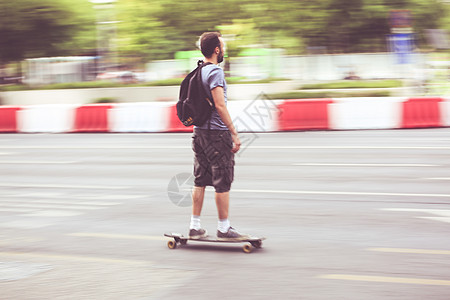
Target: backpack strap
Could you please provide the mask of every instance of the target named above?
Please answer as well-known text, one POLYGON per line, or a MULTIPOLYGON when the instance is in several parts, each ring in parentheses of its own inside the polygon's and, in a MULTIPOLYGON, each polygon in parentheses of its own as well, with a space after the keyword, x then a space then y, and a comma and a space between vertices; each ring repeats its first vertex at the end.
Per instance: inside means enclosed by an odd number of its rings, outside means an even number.
MULTIPOLYGON (((203 68, 205 66, 212 64, 211 62, 206 62, 205 64, 203 60, 199 60, 197 63, 197 64, 199 68, 203 68)), ((212 111, 209 117, 208 124, 208 138, 210 135, 211 125, 212 113, 212 111)), ((210 102, 212 104, 213 110, 215 107, 214 98, 213 100, 212 98, 210 102)), ((203 87, 207 93, 208 94, 211 92, 209 91, 208 91, 203 83, 202 81, 202 83, 203 87)), ((201 73, 201 70, 200 71, 201 73)))

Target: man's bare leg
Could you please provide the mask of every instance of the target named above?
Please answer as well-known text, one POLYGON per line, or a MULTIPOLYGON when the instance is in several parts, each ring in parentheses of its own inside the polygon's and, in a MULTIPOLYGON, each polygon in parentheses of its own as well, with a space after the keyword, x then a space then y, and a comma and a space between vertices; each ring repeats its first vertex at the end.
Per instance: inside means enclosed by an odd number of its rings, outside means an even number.
POLYGON ((192 215, 196 216, 200 216, 201 214, 204 198, 205 191, 205 187, 200 187, 194 186, 192 193, 192 205, 193 203, 192 211, 192 215))
POLYGON ((205 187, 198 187, 194 186, 192 193, 192 203, 193 205, 190 226, 189 237, 197 239, 207 236, 207 231, 201 228, 200 216, 201 214, 203 203, 205 191, 205 187))
POLYGON ((215 196, 218 213, 219 218, 218 225, 218 229, 217 236, 219 240, 237 241, 242 240, 248 239, 249 237, 248 235, 239 233, 235 229, 230 226, 230 222, 228 218, 229 216, 229 191, 224 193, 216 193, 215 196))
POLYGON ((218 214, 219 221, 218 222, 218 231, 223 232, 221 233, 226 233, 230 227, 230 222, 228 218, 229 212, 229 192, 217 193, 216 191, 215 197, 218 214))
POLYGON ((219 220, 223 220, 228 219, 229 205, 229 192, 225 192, 223 193, 215 193, 216 206, 217 206, 219 220))

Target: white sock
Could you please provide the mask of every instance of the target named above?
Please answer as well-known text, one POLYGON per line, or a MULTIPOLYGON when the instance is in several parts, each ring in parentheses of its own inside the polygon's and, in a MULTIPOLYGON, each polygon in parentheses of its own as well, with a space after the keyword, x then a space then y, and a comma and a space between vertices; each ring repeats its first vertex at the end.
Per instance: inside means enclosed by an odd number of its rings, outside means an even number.
POLYGON ((190 229, 193 229, 197 230, 201 229, 201 227, 200 216, 191 215, 190 229))
POLYGON ((225 219, 223 220, 219 220, 218 223, 218 230, 223 233, 229 232, 228 231, 230 227, 230 223, 229 219, 225 219))

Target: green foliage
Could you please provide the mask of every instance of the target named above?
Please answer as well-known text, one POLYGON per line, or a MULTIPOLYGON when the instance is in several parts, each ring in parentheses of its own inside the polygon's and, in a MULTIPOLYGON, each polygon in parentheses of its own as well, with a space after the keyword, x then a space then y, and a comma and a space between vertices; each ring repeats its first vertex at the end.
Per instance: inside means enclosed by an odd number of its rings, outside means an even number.
POLYGON ((317 92, 308 92, 294 91, 296 92, 291 92, 268 94, 269 98, 274 99, 305 99, 326 98, 330 98, 353 97, 389 97, 391 92, 387 91, 362 91, 350 92, 352 91, 344 92, 335 92, 331 91, 317 92))
POLYGON ((12 1, 4 0, 0 0, 0 63, 4 63, 21 60, 30 57, 53 56, 80 54, 83 45, 91 45, 91 41, 95 41, 95 34, 89 38, 89 2, 86 0, 77 0, 77 5, 73 5, 72 1, 66 0, 61 1, 57 0, 16 0, 12 1), (84 39, 81 39, 82 32, 84 39))
MULTIPOLYGON (((182 81, 185 78, 174 78, 168 79, 155 81, 151 82, 130 84, 117 82, 101 81, 80 82, 66 83, 53 84, 41 86, 32 87, 27 85, 8 85, 0 86, 0 91, 6 92, 7 91, 41 90, 64 89, 76 89, 99 88, 128 87, 141 87, 164 86, 180 86, 182 81)), ((242 77, 231 77, 227 78, 227 84, 249 84, 268 83, 283 80, 287 80, 280 78, 273 78, 262 80, 254 80, 250 81, 242 77)))
POLYGON ((234 0, 210 1, 207 6, 202 1, 188 0, 183 1, 167 0, 155 0, 150 3, 146 0, 119 0, 121 49, 125 54, 145 57, 145 59, 171 59, 176 51, 195 49, 195 42, 202 32, 210 30, 220 30, 229 40, 228 45, 229 56, 236 56, 243 47, 255 45, 285 49, 288 54, 302 54, 307 52, 310 47, 321 47, 329 53, 386 51, 386 35, 390 33, 388 18, 391 9, 408 9, 412 11, 414 31, 417 33, 419 46, 426 44, 423 32, 428 28, 450 28, 449 6, 438 0, 404 0, 400 1, 376 0, 328 0, 324 1, 272 0, 244 0, 240 1, 234 0))
POLYGON ((420 48, 427 44, 423 29, 444 28, 450 31, 450 5, 442 0, 331 0, 317 1, 295 0, 226 0, 205 2, 198 0, 118 0, 112 5, 94 5, 88 0, 0 0, 0 63, 14 62, 30 57, 94 54, 107 28, 102 25, 96 26, 96 22, 111 21, 107 30, 117 46, 123 61, 144 63, 150 60, 172 59, 177 51, 194 50, 199 35, 205 31, 220 30, 228 41, 228 56, 237 56, 239 52, 247 47, 284 48, 287 54, 305 54, 316 46, 329 53, 386 51, 386 34, 390 33, 388 18, 391 9, 408 9, 412 12, 414 30, 420 48))
POLYGON ((367 81, 351 80, 349 81, 343 81, 326 83, 310 84, 305 85, 301 86, 301 89, 340 89, 361 88, 394 88, 403 86, 402 82, 398 80, 375 80, 367 81))

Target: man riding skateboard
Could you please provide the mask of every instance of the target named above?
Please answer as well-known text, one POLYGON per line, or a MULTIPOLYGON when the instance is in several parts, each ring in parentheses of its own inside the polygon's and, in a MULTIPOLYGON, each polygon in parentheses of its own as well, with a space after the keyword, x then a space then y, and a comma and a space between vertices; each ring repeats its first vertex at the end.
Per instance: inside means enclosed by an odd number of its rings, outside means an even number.
POLYGON ((215 106, 210 120, 203 125, 194 127, 192 147, 194 152, 194 186, 192 194, 193 205, 190 225, 189 238, 194 239, 199 239, 207 236, 207 231, 201 227, 200 217, 203 204, 206 186, 213 186, 215 190, 215 199, 219 217, 217 232, 217 240, 234 241, 247 240, 249 236, 238 232, 230 225, 229 216, 229 193, 234 176, 234 154, 240 149, 241 143, 226 106, 227 102, 227 86, 223 70, 218 65, 223 61, 225 50, 225 44, 219 32, 204 32, 200 38, 200 45, 201 51, 204 56, 204 63, 210 63, 202 68, 201 72, 203 84, 209 97, 213 99, 215 106))

